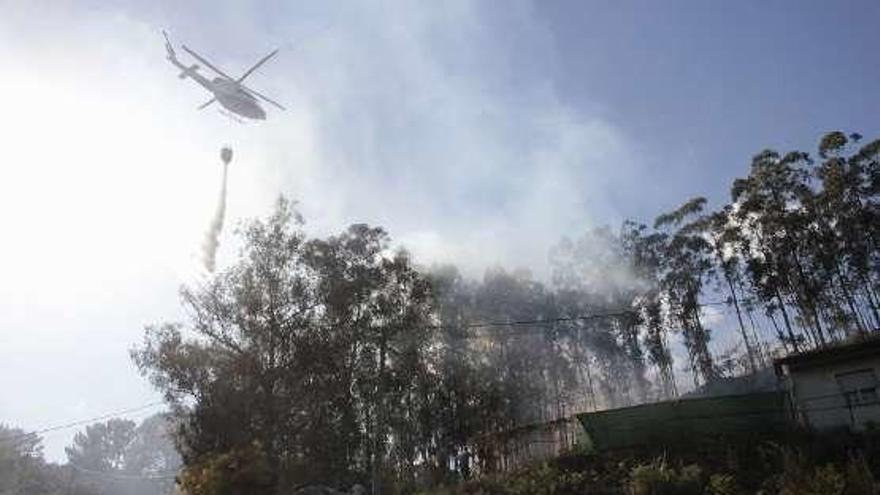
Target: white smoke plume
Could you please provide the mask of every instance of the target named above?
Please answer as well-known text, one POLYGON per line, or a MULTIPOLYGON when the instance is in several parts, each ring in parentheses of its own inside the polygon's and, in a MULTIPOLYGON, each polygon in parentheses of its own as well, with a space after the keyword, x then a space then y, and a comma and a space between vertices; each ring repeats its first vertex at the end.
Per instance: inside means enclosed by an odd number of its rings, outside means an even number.
POLYGON ((232 157, 232 149, 228 147, 221 148, 221 158, 223 162, 223 172, 220 196, 216 210, 208 231, 206 233, 202 248, 204 265, 208 272, 213 272, 216 266, 216 253, 219 246, 219 237, 222 231, 224 221, 226 205, 227 185, 227 176, 228 166, 232 157))

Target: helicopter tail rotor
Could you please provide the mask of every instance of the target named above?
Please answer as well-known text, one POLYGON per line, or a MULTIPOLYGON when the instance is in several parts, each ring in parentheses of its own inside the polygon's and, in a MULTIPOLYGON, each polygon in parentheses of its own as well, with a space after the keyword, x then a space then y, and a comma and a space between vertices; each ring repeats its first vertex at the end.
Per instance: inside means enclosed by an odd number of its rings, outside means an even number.
POLYGON ((193 64, 183 70, 178 76, 180 79, 184 79, 189 76, 193 74, 199 69, 199 65, 195 64, 193 64))

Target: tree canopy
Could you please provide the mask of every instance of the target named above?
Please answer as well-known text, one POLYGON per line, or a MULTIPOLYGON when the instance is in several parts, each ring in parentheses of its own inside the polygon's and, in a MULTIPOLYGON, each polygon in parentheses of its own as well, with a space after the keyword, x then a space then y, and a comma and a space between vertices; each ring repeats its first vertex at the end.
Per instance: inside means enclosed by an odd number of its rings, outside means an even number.
MULTIPOLYGON (((381 228, 358 224, 327 238, 308 238, 295 206, 282 198, 269 218, 251 221, 238 230, 244 245, 235 261, 202 284, 181 289, 181 299, 190 317, 183 322, 148 326, 143 344, 131 352, 136 364, 165 395, 179 419, 176 441, 186 467, 180 481, 190 493, 275 493, 311 482, 345 487, 357 482, 377 489, 449 482, 507 464, 506 431, 570 416, 574 412, 675 397, 687 379, 702 390, 730 374, 756 372, 777 353, 822 346, 878 329, 880 140, 862 144, 862 136, 834 132, 821 138, 817 158, 805 152, 762 151, 753 158, 748 175, 733 182, 730 201, 711 208, 708 199, 697 196, 658 216, 651 226, 630 219, 618 229, 600 227, 561 241, 551 251, 552 278, 547 284, 535 280, 527 271, 487 270, 481 281, 465 278, 454 266, 416 267, 407 252, 392 248, 390 236, 381 228), (708 310, 728 307, 738 345, 722 353, 712 347, 720 330, 708 310)), ((95 448, 113 466, 115 437, 131 428, 118 423, 95 448)), ((86 454, 91 444, 83 440, 74 452, 86 454)))

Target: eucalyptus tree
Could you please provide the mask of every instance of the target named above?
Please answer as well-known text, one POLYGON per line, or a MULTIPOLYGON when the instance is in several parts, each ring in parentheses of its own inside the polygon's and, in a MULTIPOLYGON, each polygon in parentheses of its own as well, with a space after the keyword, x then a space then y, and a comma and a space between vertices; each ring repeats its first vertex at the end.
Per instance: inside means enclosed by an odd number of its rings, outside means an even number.
POLYGON ((627 221, 618 233, 606 227, 589 230, 576 240, 563 239, 551 252, 554 286, 557 293, 564 295, 560 299, 568 303, 567 312, 577 314, 612 314, 573 325, 576 330, 574 344, 580 347, 576 356, 592 358, 598 368, 598 382, 609 405, 626 404, 646 401, 649 385, 644 350, 641 343, 642 323, 639 306, 651 292, 652 281, 642 279, 642 275, 650 275, 640 263, 645 262, 641 236, 634 225, 627 221))
POLYGON ((878 282, 876 275, 879 227, 877 178, 878 158, 880 154, 880 139, 853 150, 862 138, 857 134, 846 135, 837 131, 826 134, 820 141, 818 154, 822 162, 813 170, 820 187, 812 206, 820 236, 820 264, 830 286, 839 293, 839 299, 846 310, 838 312, 837 322, 842 325, 853 326, 860 331, 866 331, 870 328, 880 328, 880 318, 876 289, 878 282))
POLYGON ((282 199, 268 220, 254 220, 239 231, 244 243, 237 261, 200 287, 182 289, 183 302, 189 313, 189 324, 164 324, 147 328, 144 344, 132 353, 136 362, 182 416, 177 438, 186 468, 192 472, 226 463, 222 460, 242 455, 265 461, 266 467, 247 489, 254 493, 273 493, 302 482, 335 480, 346 483, 369 478, 375 483, 400 471, 401 459, 413 459, 413 433, 398 428, 413 421, 424 404, 413 402, 428 373, 423 356, 429 344, 430 288, 426 279, 416 271, 405 252, 391 251, 387 234, 381 229, 355 224, 343 233, 323 239, 308 239, 301 228, 302 220, 289 203, 282 199))
POLYGON ((671 398, 677 395, 672 357, 668 344, 669 325, 664 315, 663 300, 660 282, 668 236, 661 232, 648 232, 647 226, 631 221, 626 221, 623 226, 621 236, 625 250, 630 258, 633 273, 641 288, 640 293, 634 303, 640 323, 644 330, 643 340, 648 359, 657 369, 662 398, 671 398))
POLYGON ((820 346, 853 331, 866 331, 879 323, 876 293, 877 240, 876 173, 879 144, 875 141, 846 154, 862 136, 832 132, 823 137, 819 145, 820 162, 818 166, 807 153, 796 151, 782 155, 768 149, 755 157, 748 177, 736 180, 732 189, 732 211, 741 231, 741 251, 747 259, 746 270, 756 297, 768 308, 771 318, 777 310, 782 316, 786 331, 785 342, 797 350, 801 340, 794 330, 795 323, 799 324, 814 346, 820 346))
POLYGON ((498 268, 488 270, 475 289, 473 319, 474 323, 493 322, 500 324, 475 329, 477 340, 482 345, 488 365, 495 369, 503 400, 503 415, 506 428, 558 417, 560 396, 559 380, 565 380, 567 364, 560 349, 560 336, 553 328, 540 324, 526 325, 521 322, 548 320, 558 316, 552 295, 526 271, 510 272, 498 268))
POLYGON ((312 364, 302 344, 320 310, 314 278, 304 263, 305 234, 299 229, 302 221, 286 202, 281 202, 273 215, 266 221, 254 221, 241 232, 245 242, 237 263, 200 287, 181 289, 182 300, 189 314, 189 325, 170 323, 147 327, 143 346, 132 351, 132 358, 182 416, 178 442, 187 468, 210 462, 211 457, 258 444, 270 467, 271 479, 266 480, 261 490, 269 494, 279 482, 281 467, 291 446, 300 446, 300 434, 310 427, 309 402, 300 400, 310 382, 302 379, 304 371, 312 364), (188 403, 193 407, 183 415, 188 403))
MULTIPOLYGON (((317 289, 323 316, 317 331, 311 333, 316 352, 332 351, 331 359, 337 361, 327 370, 333 386, 320 385, 310 390, 320 395, 322 389, 334 391, 343 406, 328 411, 325 406, 334 402, 321 401, 315 418, 325 418, 334 412, 343 424, 359 423, 365 430, 365 459, 374 482, 385 467, 389 445, 394 445, 399 455, 411 458, 414 454, 411 432, 394 431, 393 426, 415 425, 414 394, 427 373, 423 357, 429 343, 430 287, 427 279, 417 272, 405 252, 388 253, 388 235, 381 229, 356 224, 341 235, 309 241, 305 247, 307 265, 318 279, 317 289)), ((321 445, 322 439, 315 438, 308 445, 321 445)), ((342 430, 346 436, 355 434, 348 427, 342 430)))
POLYGON ((473 469, 506 464, 507 450, 516 446, 508 443, 506 432, 523 426, 564 417, 571 412, 572 395, 578 388, 568 347, 567 333, 557 326, 540 323, 558 317, 559 308, 554 295, 523 270, 511 272, 498 268, 487 270, 480 281, 465 280, 453 267, 440 267, 431 271, 435 321, 432 358, 437 384, 431 391, 436 402, 446 405, 433 413, 434 432, 426 458, 436 476, 448 476, 448 466, 455 466, 455 476, 468 477, 473 469))
POLYGON ((688 201, 675 210, 658 216, 654 225, 655 229, 669 228, 669 237, 663 257, 663 266, 660 279, 660 285, 669 308, 669 314, 682 333, 683 341, 688 353, 695 382, 701 377, 705 384, 713 381, 719 376, 709 346, 711 332, 702 322, 700 301, 706 281, 713 266, 711 245, 700 232, 701 227, 698 215, 703 211, 706 202, 705 198, 699 197, 688 201), (698 220, 689 221, 696 215, 698 220))
POLYGON ((726 205, 719 210, 704 214, 700 214, 693 222, 695 233, 702 235, 707 242, 713 258, 714 268, 708 271, 709 276, 715 278, 723 287, 720 292, 727 294, 727 301, 734 309, 742 341, 746 351, 747 366, 750 373, 756 372, 759 366, 757 352, 758 343, 750 336, 743 319, 743 309, 741 305, 742 278, 740 254, 738 249, 742 244, 741 232, 735 218, 732 214, 733 207, 726 205))
POLYGON ((428 407, 421 418, 422 430, 428 434, 422 445, 422 458, 431 480, 435 483, 440 484, 471 476, 476 453, 472 440, 484 432, 489 424, 499 422, 489 417, 500 413, 498 408, 483 406, 497 402, 498 389, 494 375, 487 373, 485 360, 481 358, 480 348, 468 325, 474 322, 473 318, 476 283, 464 278, 455 266, 433 266, 429 273, 434 299, 435 327, 433 361, 436 371, 436 382, 423 390, 423 401, 427 404, 442 404, 444 407, 428 407))
POLYGON ((798 243, 808 234, 802 208, 803 199, 809 195, 807 164, 809 158, 805 153, 793 152, 783 156, 774 151, 766 150, 753 157, 750 174, 745 179, 736 179, 732 187, 733 210, 742 233, 742 251, 748 254, 746 270, 757 297, 767 306, 771 314, 778 310, 782 315, 785 326, 787 343, 797 350, 800 340, 794 330, 795 322, 788 310, 793 306, 798 312, 799 320, 816 346, 824 340, 816 310, 815 287, 804 276, 803 246, 798 243))

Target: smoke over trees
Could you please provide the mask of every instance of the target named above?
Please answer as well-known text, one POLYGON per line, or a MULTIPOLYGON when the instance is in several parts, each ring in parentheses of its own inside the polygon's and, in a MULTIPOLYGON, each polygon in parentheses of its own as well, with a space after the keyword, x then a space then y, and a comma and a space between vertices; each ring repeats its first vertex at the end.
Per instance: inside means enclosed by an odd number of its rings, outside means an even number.
POLYGON ((0 425, 0 491, 3 495, 60 494, 91 495, 167 495, 174 490, 174 477, 181 463, 173 441, 173 423, 167 414, 157 414, 144 419, 139 425, 131 420, 115 419, 90 425, 76 434, 71 445, 65 449, 68 459, 66 464, 47 463, 43 457, 42 439, 38 435, 0 425))
POLYGON ((681 364, 696 386, 710 385, 731 373, 730 359, 713 352, 712 339, 719 334, 705 308, 728 306, 739 345, 733 368, 745 373, 764 367, 773 347, 800 351, 878 328, 880 140, 861 145, 860 136, 831 133, 821 140, 817 163, 807 153, 765 151, 754 157, 748 176, 733 183, 731 202, 711 211, 705 198, 695 198, 656 218, 652 227, 630 220, 617 229, 599 228, 560 242, 551 251, 552 279, 545 285, 524 271, 488 270, 481 280, 467 280, 451 265, 418 270, 405 252, 391 250, 389 237, 382 229, 359 224, 324 239, 306 237, 296 210, 284 199, 270 218, 251 222, 243 231, 244 246, 236 262, 203 286, 184 288, 181 296, 190 316, 188 324, 161 324, 148 327, 143 345, 131 353, 138 366, 164 394, 183 420, 176 436, 186 468, 181 479, 191 494, 208 493, 208 487, 229 486, 252 493, 270 493, 311 482, 407 487, 452 481, 498 465, 504 451, 498 436, 517 427, 568 417, 575 412, 674 397, 679 394, 681 364), (675 362, 676 349, 683 349, 682 363, 675 362))
POLYGON ((174 477, 181 464, 173 439, 174 423, 168 415, 160 413, 146 418, 139 425, 132 420, 114 419, 90 425, 75 435, 72 444, 65 449, 68 460, 66 467, 69 473, 65 480, 68 491, 83 495, 117 494, 122 495, 157 495, 171 493, 174 487, 174 477))
POLYGON ((60 493, 63 486, 64 474, 57 466, 46 463, 43 457, 42 441, 38 435, 0 424, 0 493, 14 495, 30 493, 60 493))
POLYGON ((203 287, 183 290, 183 301, 193 316, 191 329, 168 324, 148 329, 145 346, 134 353, 135 360, 176 405, 185 399, 197 399, 180 432, 183 459, 189 466, 210 466, 215 454, 258 455, 268 468, 265 477, 251 480, 250 493, 270 492, 277 486, 303 480, 343 479, 357 472, 372 472, 387 477, 387 470, 415 459, 418 431, 392 437, 390 431, 411 430, 418 422, 417 398, 428 386, 428 362, 429 284, 414 268, 405 252, 388 252, 388 236, 380 229, 356 224, 340 235, 324 239, 307 239, 299 227, 302 221, 288 203, 282 199, 274 215, 265 221, 253 221, 244 231, 245 247, 237 264, 203 287))

